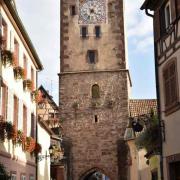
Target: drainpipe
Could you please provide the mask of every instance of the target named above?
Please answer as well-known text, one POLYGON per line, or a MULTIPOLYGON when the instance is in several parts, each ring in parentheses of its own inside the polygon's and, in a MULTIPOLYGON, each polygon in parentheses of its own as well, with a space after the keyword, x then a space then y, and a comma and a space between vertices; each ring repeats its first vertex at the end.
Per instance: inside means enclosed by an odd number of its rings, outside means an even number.
MULTIPOLYGON (((2 44, 0 44, 0 99, 1 101, 1 94, 2 80, 2 66, 1 53, 2 49, 1 48, 2 48, 2 44)), ((2 28, 1 30, 2 26, 2 16, 0 11, 0 37, 2 37, 2 28)), ((1 41, 0 43, 2 43, 1 41)))
MULTIPOLYGON (((161 110, 160 96, 159 79, 159 71, 158 67, 157 48, 155 41, 154 42, 154 50, 155 66, 155 71, 156 87, 157 103, 158 117, 159 121, 160 139, 160 166, 161 178, 159 179, 164 180, 164 176, 163 161, 163 141, 162 132, 163 134, 162 130, 162 126, 161 121, 162 123, 161 110)), ((148 11, 148 9, 145 9, 146 15, 152 18, 154 18, 154 15, 150 14, 148 11)))

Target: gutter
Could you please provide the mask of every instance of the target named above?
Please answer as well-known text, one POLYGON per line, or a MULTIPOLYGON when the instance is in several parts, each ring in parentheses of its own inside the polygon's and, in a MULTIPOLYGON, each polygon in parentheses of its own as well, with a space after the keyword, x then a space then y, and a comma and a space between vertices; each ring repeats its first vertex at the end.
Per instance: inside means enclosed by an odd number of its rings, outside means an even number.
MULTIPOLYGON (((160 168, 161 176, 161 180, 164 180, 164 176, 163 159, 163 141, 162 132, 162 128, 161 121, 162 123, 161 109, 160 96, 159 79, 159 71, 158 66, 157 51, 156 44, 154 40, 154 51, 155 67, 155 73, 156 83, 156 87, 157 103, 157 112, 159 121, 160 139, 160 168)), ((154 15, 148 13, 148 9, 146 7, 145 11, 147 16, 152 17, 150 18, 154 18, 154 15)))

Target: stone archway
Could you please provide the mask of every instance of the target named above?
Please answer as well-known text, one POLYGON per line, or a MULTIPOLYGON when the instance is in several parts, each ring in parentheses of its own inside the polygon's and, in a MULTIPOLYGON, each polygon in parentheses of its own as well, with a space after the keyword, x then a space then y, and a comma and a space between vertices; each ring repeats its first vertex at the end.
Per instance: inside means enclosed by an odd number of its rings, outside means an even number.
POLYGON ((79 179, 80 180, 111 180, 109 176, 106 175, 108 174, 104 174, 106 173, 98 168, 93 168, 83 174, 79 179))

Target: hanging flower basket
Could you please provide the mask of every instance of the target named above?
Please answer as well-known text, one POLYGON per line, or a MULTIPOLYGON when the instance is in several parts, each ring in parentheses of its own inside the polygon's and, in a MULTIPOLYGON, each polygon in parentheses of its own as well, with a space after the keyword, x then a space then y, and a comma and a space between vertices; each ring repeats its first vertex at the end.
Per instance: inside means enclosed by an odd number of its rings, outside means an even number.
POLYGON ((26 137, 22 131, 18 130, 17 132, 16 130, 16 133, 13 138, 13 144, 24 145, 25 141, 26 141, 26 137))
POLYGON ((31 137, 26 137, 25 147, 25 151, 32 153, 34 151, 36 144, 35 140, 31 137))
POLYGON ((1 56, 2 64, 5 66, 14 64, 13 63, 13 55, 11 51, 7 50, 2 50, 1 52, 1 56))
POLYGON ((39 104, 44 102, 44 98, 42 97, 42 93, 38 90, 36 90, 31 93, 31 97, 32 101, 33 101, 39 104))
POLYGON ((14 67, 13 72, 14 70, 14 75, 15 79, 24 79, 25 74, 24 73, 24 69, 22 67, 18 66, 16 67, 14 67))
POLYGON ((6 138, 9 140, 13 139, 13 138, 16 134, 16 130, 14 124, 13 126, 11 122, 6 122, 6 138))
POLYGON ((33 85, 31 80, 29 79, 23 81, 23 86, 24 90, 28 91, 32 91, 33 85))

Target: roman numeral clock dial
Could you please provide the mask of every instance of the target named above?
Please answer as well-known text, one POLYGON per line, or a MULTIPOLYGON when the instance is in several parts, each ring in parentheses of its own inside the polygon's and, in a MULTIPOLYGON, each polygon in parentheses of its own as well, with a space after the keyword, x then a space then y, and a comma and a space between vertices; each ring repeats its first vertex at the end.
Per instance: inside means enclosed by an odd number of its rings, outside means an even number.
POLYGON ((105 23, 106 21, 106 5, 105 0, 80 0, 79 3, 79 23, 82 24, 94 24, 105 23))

